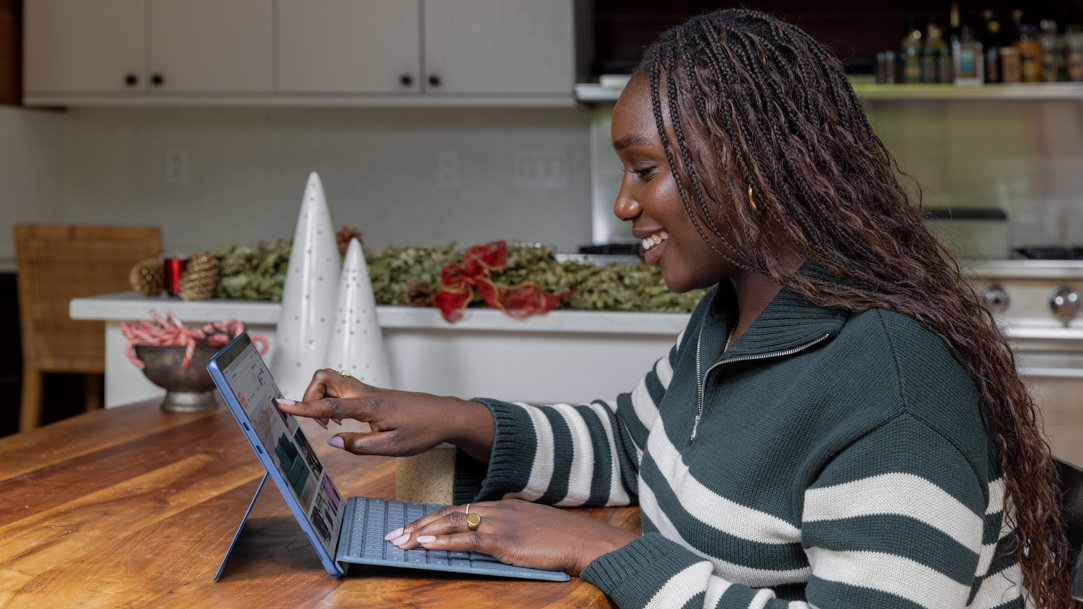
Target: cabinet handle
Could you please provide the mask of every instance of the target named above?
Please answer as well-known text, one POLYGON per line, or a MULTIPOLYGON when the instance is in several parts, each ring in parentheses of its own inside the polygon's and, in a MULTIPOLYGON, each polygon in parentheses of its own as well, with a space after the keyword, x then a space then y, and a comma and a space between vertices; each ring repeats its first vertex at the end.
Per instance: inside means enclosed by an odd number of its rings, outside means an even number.
POLYGON ((127 86, 134 86, 138 84, 139 78, 135 73, 129 73, 125 75, 124 81, 127 86))
POLYGON ((411 74, 403 74, 400 78, 400 83, 404 86, 411 86, 413 81, 411 74))
POLYGON ((164 77, 160 74, 153 74, 151 78, 152 84, 156 86, 160 86, 164 84, 164 77))
POLYGON ((434 86, 440 86, 441 80, 439 76, 435 74, 429 76, 428 81, 430 85, 434 86))

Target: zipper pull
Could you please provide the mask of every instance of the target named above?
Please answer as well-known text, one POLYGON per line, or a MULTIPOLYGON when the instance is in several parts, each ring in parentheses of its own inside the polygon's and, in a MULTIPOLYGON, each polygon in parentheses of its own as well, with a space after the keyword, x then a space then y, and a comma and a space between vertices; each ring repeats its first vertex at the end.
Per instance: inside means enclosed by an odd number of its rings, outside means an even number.
POLYGON ((695 438, 700 420, 702 415, 698 413, 695 417, 693 427, 690 435, 689 442, 691 443, 695 438))

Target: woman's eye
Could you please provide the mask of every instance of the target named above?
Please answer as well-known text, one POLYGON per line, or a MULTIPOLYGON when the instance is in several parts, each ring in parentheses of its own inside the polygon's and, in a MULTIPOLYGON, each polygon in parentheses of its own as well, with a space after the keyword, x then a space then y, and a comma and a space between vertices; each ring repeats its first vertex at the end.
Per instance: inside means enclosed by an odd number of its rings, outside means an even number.
POLYGON ((635 175, 642 179, 649 179, 654 173, 656 167, 647 167, 631 170, 635 175))

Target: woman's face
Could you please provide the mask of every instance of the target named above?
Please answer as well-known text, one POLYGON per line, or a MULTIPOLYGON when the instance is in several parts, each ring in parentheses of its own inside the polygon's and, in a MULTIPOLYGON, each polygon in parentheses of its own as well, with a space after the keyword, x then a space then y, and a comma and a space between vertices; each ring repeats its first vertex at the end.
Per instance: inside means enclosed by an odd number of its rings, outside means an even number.
MULTIPOLYGON (((632 235, 641 241, 646 263, 660 268, 667 286, 673 293, 708 287, 733 276, 738 269, 714 251, 700 235, 684 207, 658 134, 651 106, 649 84, 647 76, 639 75, 632 78, 617 101, 612 118, 611 136, 614 149, 622 164, 624 172, 621 185, 614 207, 614 213, 619 219, 632 221, 632 235)), ((698 218, 701 230, 709 231, 703 219, 698 218)), ((712 237, 719 248, 726 247, 712 237)), ((668 137, 673 141, 672 131, 668 137)))

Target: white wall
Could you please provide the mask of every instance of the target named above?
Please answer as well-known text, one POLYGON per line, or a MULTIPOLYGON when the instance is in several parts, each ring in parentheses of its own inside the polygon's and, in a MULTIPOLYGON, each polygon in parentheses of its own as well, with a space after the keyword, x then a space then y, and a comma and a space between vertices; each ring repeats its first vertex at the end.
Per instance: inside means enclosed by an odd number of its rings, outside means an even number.
POLYGON ((63 217, 69 222, 138 223, 161 224, 166 251, 191 252, 229 242, 255 244, 264 239, 291 238, 308 172, 317 171, 322 179, 336 229, 344 225, 359 227, 368 249, 407 244, 440 244, 456 241, 463 247, 497 238, 546 243, 566 252, 590 242, 590 194, 589 111, 583 108, 543 109, 143 108, 75 108, 68 111, 64 145, 63 217), (569 169, 563 185, 545 188, 517 185, 515 167, 517 156, 537 152, 564 158, 569 169), (167 183, 166 151, 179 149, 188 155, 189 183, 184 185, 167 183), (450 151, 459 157, 460 186, 445 187, 438 182, 438 155, 450 151))
POLYGON ((14 266, 14 246, 13 227, 19 223, 58 221, 61 215, 63 185, 63 129, 66 118, 65 113, 54 111, 30 110, 8 106, 0 106, 0 269, 11 270, 14 266))
POLYGON ((995 99, 984 101, 878 101, 868 104, 875 130, 897 159, 901 169, 918 180, 926 207, 994 208, 1006 211, 1011 226, 1010 239, 1013 245, 1083 244, 1083 105, 1079 101, 1041 100, 1012 101, 995 99))

